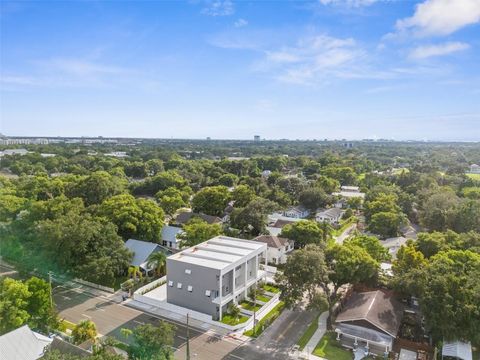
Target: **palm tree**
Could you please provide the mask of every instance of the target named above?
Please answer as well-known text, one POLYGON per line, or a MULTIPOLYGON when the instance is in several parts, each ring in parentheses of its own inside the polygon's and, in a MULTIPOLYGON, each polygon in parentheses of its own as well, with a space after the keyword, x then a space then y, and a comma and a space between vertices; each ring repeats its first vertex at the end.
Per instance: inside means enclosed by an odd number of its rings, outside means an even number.
POLYGON ((72 331, 73 342, 76 344, 79 344, 87 340, 95 340, 96 336, 97 336, 97 332, 95 324, 92 321, 88 320, 84 320, 77 324, 72 331))
POLYGON ((235 321, 237 321, 240 315, 240 309, 237 305, 232 302, 229 306, 228 310, 230 315, 233 317, 235 321))
POLYGON ((148 259, 147 266, 148 267, 154 266, 158 277, 161 275, 164 269, 166 262, 166 256, 164 252, 159 251, 153 253, 149 255, 148 259))

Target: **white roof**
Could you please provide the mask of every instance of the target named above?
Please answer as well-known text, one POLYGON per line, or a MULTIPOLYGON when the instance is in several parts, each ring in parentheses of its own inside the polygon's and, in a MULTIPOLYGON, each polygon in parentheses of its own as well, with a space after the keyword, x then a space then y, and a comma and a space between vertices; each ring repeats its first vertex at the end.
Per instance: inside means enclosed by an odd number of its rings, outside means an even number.
POLYGON ((365 197, 365 193, 360 192, 348 191, 339 191, 341 192, 336 192, 332 193, 332 195, 337 196, 346 197, 344 198, 359 197, 363 198, 365 197))
POLYGON ((224 236, 218 236, 211 239, 172 255, 168 259, 169 261, 174 260, 216 269, 223 269, 230 265, 242 262, 245 258, 266 250, 268 245, 254 241, 240 239, 224 236))
POLYGON ((31 330, 27 325, 25 325, 4 335, 0 336, 0 359, 17 360, 36 360, 43 356, 46 345, 47 347, 52 341, 52 339, 31 330))
POLYGON ((442 350, 442 356, 449 356, 458 358, 462 360, 472 360, 472 353, 471 344, 459 341, 444 343, 442 350))

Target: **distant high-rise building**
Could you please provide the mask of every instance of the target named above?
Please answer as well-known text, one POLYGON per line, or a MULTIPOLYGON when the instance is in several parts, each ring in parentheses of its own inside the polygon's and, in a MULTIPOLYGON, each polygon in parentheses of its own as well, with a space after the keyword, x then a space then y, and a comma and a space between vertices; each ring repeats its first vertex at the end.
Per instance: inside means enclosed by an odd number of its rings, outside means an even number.
POLYGON ((254 141, 260 141, 261 139, 260 140, 260 135, 254 135, 254 141))

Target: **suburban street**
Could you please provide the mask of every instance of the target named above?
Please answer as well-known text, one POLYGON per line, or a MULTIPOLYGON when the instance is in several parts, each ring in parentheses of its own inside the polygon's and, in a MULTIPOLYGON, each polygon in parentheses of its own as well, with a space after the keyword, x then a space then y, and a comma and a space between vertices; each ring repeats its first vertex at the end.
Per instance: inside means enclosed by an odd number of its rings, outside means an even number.
POLYGON ((247 342, 230 353, 226 359, 288 359, 292 358, 290 354, 291 349, 302 335, 311 322, 314 316, 314 312, 301 309, 297 309, 291 310, 285 309, 278 319, 269 327, 265 331, 260 337, 250 342, 247 342))

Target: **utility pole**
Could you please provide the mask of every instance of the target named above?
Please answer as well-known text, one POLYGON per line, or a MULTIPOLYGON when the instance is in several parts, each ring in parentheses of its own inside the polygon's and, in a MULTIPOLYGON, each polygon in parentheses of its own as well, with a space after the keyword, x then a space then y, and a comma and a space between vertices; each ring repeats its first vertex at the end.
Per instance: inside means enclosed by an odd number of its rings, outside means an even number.
POLYGON ((48 271, 49 283, 49 288, 50 300, 50 304, 52 310, 53 308, 53 302, 52 285, 52 277, 53 273, 52 271, 48 271))
POLYGON ((189 313, 187 313, 187 318, 186 322, 187 326, 186 331, 186 340, 187 338, 186 347, 186 360, 190 360, 190 356, 189 339, 189 313))

